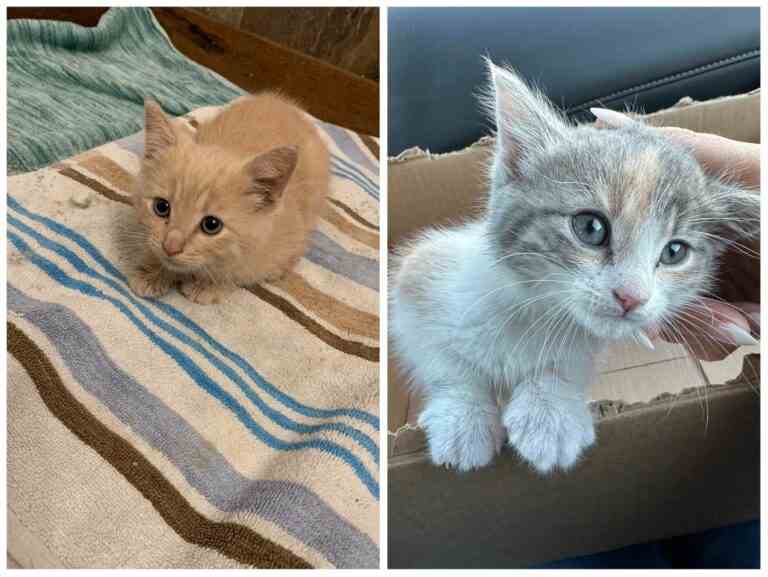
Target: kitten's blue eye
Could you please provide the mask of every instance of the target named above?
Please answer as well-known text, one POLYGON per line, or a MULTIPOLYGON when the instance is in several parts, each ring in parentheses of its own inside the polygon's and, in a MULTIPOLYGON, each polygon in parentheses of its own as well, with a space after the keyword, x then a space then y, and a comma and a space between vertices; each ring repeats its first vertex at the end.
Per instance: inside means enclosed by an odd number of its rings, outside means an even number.
POLYGON ((572 227, 574 232, 581 242, 593 246, 601 246, 607 243, 609 236, 609 226, 605 217, 598 213, 594 212, 582 212, 572 216, 572 227))
POLYGON ((223 227, 223 224, 221 220, 214 216, 207 216, 202 219, 200 226, 203 232, 209 235, 214 235, 221 231, 223 227))
POLYGON ((170 214, 171 208, 170 203, 166 200, 162 198, 155 198, 153 202, 153 209, 156 215, 162 218, 167 218, 170 214))
POLYGON ((687 257, 689 250, 689 246, 681 241, 671 241, 663 248, 660 260, 664 265, 672 265, 681 263, 687 257))

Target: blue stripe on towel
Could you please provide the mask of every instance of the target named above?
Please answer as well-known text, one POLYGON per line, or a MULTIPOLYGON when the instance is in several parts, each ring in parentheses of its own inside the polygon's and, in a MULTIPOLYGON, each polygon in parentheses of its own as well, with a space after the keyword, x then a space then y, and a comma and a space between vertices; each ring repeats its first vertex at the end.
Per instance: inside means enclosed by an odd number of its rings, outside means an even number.
POLYGON ((351 438, 368 451, 378 464, 378 447, 372 439, 360 431, 343 423, 324 423, 316 425, 307 425, 296 422, 267 405, 230 366, 224 363, 191 338, 156 316, 136 297, 130 291, 113 280, 95 271, 77 255, 61 244, 49 239, 12 216, 8 214, 8 223, 32 237, 42 245, 65 259, 78 271, 107 284, 127 299, 142 312, 145 317, 166 332, 202 355, 223 374, 231 380, 262 413, 275 423, 286 429, 303 434, 311 434, 324 431, 335 431, 351 438))
MULTIPOLYGON (((211 336, 201 327, 172 305, 159 300, 146 300, 147 303, 159 309, 198 335, 210 346, 243 369, 257 386, 287 407, 305 416, 316 418, 349 417, 368 423, 379 431, 379 418, 370 413, 357 409, 319 409, 302 404, 266 381, 244 358, 224 346, 211 336)), ((32 212, 25 208, 15 199, 8 194, 7 199, 8 207, 33 220, 42 224, 52 231, 74 242, 88 254, 110 275, 127 285, 127 278, 91 243, 84 237, 75 231, 47 217, 32 212)))
POLYGON ((272 435, 253 420, 248 412, 239 402, 205 374, 187 355, 151 330, 121 301, 110 296, 89 284, 72 278, 54 263, 38 254, 14 232, 8 231, 8 238, 27 258, 50 277, 64 286, 78 291, 83 294, 109 302, 121 312, 152 342, 172 359, 199 386, 210 394, 233 412, 244 426, 252 432, 254 436, 272 449, 283 451, 293 451, 312 448, 333 455, 349 465, 373 496, 378 500, 379 494, 378 484, 358 458, 348 450, 328 441, 315 439, 297 442, 287 442, 272 435))
POLYGON ((378 186, 374 187, 368 186, 365 182, 342 166, 332 163, 331 166, 331 173, 336 176, 350 181, 367 194, 377 200, 378 200, 379 196, 378 186))
POLYGON ((168 459, 196 490, 221 511, 232 514, 256 515, 279 526, 308 546, 317 549, 335 566, 341 568, 378 567, 379 555, 378 547, 369 537, 343 518, 316 493, 301 483, 276 479, 253 479, 240 473, 215 446, 199 433, 195 426, 115 363, 91 329, 74 311, 58 303, 36 300, 8 283, 8 307, 40 330, 57 350, 73 378, 83 389, 96 398, 118 418, 168 459))
POLYGON ((311 241, 305 254, 305 258, 324 268, 337 270, 345 277, 360 285, 375 291, 379 290, 379 270, 378 261, 351 252, 319 230, 315 230, 310 234, 311 241))
MULTIPOLYGON (((355 175, 368 185, 372 189, 377 192, 379 188, 378 182, 373 180, 352 163, 341 157, 337 156, 332 156, 333 160, 342 168, 350 172, 355 175)), ((378 170, 377 175, 378 177, 378 170)))
POLYGON ((336 145, 338 149, 348 156, 351 160, 361 165, 366 166, 373 172, 378 171, 377 164, 371 160, 358 143, 354 140, 346 129, 318 120, 315 122, 329 137, 336 145))

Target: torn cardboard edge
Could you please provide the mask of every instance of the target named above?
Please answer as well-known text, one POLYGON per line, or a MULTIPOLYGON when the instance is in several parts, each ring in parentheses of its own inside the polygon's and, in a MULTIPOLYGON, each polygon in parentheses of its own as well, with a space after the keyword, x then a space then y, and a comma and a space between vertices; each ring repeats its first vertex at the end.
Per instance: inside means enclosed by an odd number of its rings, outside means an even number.
POLYGON ((415 160, 428 159, 443 158, 463 153, 474 148, 492 146, 495 142, 494 136, 484 136, 475 142, 459 150, 442 153, 432 153, 427 149, 423 149, 417 146, 406 149, 394 157, 388 157, 388 164, 400 164, 415 160))
MULTIPOLYGON (((624 416, 628 413, 639 413, 643 411, 650 411, 661 405, 669 404, 672 411, 675 403, 711 401, 723 393, 733 391, 750 389, 757 392, 760 386, 760 354, 749 354, 744 357, 741 374, 723 384, 711 384, 700 387, 688 387, 677 393, 663 393, 646 402, 625 403, 621 400, 596 400, 589 403, 590 411, 597 424, 624 416)), ((417 425, 407 422, 393 431, 388 431, 388 454, 390 467, 427 459, 426 447, 427 443, 423 430, 417 425)))
MULTIPOLYGON (((683 108, 693 113, 704 108, 711 111, 724 105, 730 108, 733 104, 743 105, 745 101, 755 101, 759 108, 760 90, 759 88, 750 92, 738 95, 726 96, 704 101, 698 101, 688 96, 681 98, 671 107, 643 115, 636 115, 653 126, 663 126, 662 120, 668 120, 668 114, 678 114, 683 108)), ((442 158, 461 153, 474 148, 492 146, 495 142, 495 137, 487 135, 459 150, 442 153, 432 153, 427 149, 423 149, 417 146, 406 149, 397 155, 388 159, 388 164, 399 164, 416 160, 442 158)), ((678 118, 674 126, 686 127, 678 118)))

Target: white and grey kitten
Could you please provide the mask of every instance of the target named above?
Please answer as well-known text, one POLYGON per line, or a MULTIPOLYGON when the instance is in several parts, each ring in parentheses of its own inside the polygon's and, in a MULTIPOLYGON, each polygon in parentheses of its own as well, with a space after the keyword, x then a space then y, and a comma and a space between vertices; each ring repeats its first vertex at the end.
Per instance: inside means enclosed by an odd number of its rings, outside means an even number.
POLYGON ((391 280, 390 330, 394 353, 426 401, 418 422, 427 434, 432 462, 466 470, 489 465, 506 440, 541 473, 570 468, 596 437, 587 403, 586 390, 593 379, 593 356, 607 340, 638 337, 645 327, 669 325, 676 313, 713 285, 717 258, 730 239, 758 235, 759 196, 706 175, 689 151, 642 125, 607 130, 586 126, 570 126, 540 94, 530 89, 514 72, 488 63, 491 78, 488 104, 497 126, 496 148, 491 169, 489 199, 484 217, 455 228, 428 230, 398 252, 391 280))

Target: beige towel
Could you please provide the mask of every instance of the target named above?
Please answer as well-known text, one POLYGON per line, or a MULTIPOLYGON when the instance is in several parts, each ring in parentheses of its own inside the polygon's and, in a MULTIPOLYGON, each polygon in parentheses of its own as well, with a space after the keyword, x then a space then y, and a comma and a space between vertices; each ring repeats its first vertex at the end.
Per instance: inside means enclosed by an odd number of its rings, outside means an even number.
MULTIPOLYGON (((24 567, 378 567, 379 424, 378 415, 378 157, 357 134, 317 122, 333 153, 331 198, 305 258, 285 280, 237 291, 222 304, 204 307, 190 302, 175 292, 159 300, 140 299, 131 293, 124 276, 132 256, 122 253, 118 234, 134 216, 127 199, 131 178, 138 170, 143 140, 141 134, 103 146, 46 169, 9 178, 8 346, 9 350, 8 441, 9 554, 24 567)), ((190 124, 217 110, 203 109, 192 114, 190 124)))

